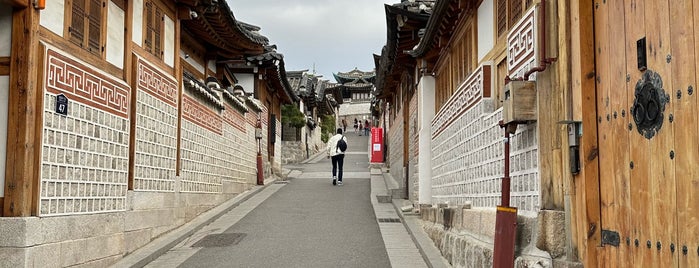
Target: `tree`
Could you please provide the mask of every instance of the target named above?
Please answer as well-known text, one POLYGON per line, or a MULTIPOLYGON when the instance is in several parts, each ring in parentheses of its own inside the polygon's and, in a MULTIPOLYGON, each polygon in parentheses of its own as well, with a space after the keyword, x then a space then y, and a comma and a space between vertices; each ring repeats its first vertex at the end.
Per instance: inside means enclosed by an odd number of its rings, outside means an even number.
POLYGON ((293 104, 287 104, 282 106, 281 113, 282 111, 282 123, 287 124, 295 128, 302 128, 306 123, 306 118, 304 114, 293 104))
POLYGON ((321 124, 321 129, 322 131, 321 136, 321 140, 325 143, 327 142, 330 136, 334 134, 336 130, 335 125, 336 127, 335 117, 331 115, 324 115, 321 124))

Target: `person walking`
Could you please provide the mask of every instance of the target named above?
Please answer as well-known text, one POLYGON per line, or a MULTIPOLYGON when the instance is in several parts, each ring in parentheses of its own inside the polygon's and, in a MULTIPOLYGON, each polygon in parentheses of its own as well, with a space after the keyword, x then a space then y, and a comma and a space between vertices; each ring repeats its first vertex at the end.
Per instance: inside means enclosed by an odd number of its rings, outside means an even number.
POLYGON ((358 122, 357 118, 354 118, 354 133, 357 134, 358 132, 358 122))
POLYGON ((342 119, 342 121, 343 133, 347 133, 346 132, 347 123, 345 119, 342 119))
POLYGON ((343 186, 342 185, 344 155, 344 151, 346 147, 347 138, 342 134, 343 132, 342 128, 338 128, 337 133, 329 139, 327 143, 326 150, 328 158, 331 158, 332 166, 332 181, 333 185, 343 186), (344 149, 340 148, 342 147, 339 143, 340 139, 344 141, 344 149))
POLYGON ((364 129, 365 135, 367 136, 371 135, 369 134, 370 132, 370 124, 368 120, 365 120, 364 129))

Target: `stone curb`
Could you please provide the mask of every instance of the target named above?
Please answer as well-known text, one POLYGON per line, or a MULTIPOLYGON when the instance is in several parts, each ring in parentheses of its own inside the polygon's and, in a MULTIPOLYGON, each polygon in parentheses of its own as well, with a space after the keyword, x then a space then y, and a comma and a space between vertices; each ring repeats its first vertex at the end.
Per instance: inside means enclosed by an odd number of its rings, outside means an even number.
POLYGON ((133 252, 125 256, 111 267, 129 267, 140 268, 145 266, 167 252, 169 250, 196 232, 217 219, 232 209, 236 207, 276 181, 273 179, 264 185, 256 186, 217 206, 201 214, 192 220, 177 228, 153 240, 144 246, 133 252))
POLYGON ((446 260, 442 256, 440 251, 435 246, 433 241, 429 238, 420 225, 418 215, 406 215, 401 210, 401 199, 394 199, 392 203, 403 224, 414 243, 417 247, 425 262, 430 268, 444 268, 451 267, 446 260))

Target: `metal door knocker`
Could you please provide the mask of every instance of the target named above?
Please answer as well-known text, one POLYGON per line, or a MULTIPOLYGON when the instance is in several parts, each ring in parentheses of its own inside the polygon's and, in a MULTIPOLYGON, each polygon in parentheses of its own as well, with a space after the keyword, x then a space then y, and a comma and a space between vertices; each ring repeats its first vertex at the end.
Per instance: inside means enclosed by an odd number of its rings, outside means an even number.
POLYGON ((630 110, 639 133, 646 138, 650 139, 659 131, 662 126, 664 118, 663 113, 666 105, 670 99, 669 95, 663 90, 663 86, 662 79, 659 74, 650 70, 646 70, 641 78, 637 83, 635 89, 635 98, 634 103, 630 110))

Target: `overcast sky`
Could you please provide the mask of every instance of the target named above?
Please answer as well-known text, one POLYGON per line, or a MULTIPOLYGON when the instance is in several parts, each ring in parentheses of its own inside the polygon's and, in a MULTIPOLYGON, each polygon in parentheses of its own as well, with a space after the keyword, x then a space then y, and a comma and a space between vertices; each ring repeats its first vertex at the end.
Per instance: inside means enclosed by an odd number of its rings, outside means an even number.
POLYGON ((384 4, 400 3, 400 0, 226 0, 237 20, 261 27, 261 34, 269 38, 271 44, 276 44, 279 52, 283 54, 287 71, 291 71, 307 69, 312 72, 314 63, 316 73, 335 83, 332 73, 352 71, 355 67, 363 71, 370 71, 375 68, 373 54, 379 54, 386 41, 386 24, 384 4))

